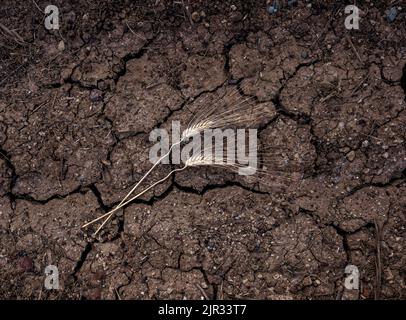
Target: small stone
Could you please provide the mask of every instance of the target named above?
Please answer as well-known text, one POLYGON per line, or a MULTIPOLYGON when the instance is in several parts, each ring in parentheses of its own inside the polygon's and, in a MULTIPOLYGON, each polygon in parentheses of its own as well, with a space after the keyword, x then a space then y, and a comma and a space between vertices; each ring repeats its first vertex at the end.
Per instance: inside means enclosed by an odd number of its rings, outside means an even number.
POLYGON ((304 287, 305 286, 309 286, 312 285, 312 281, 310 277, 311 276, 308 276, 304 278, 302 283, 304 287))
POLYGON ((102 91, 107 90, 108 86, 108 84, 104 81, 102 80, 98 82, 97 87, 98 89, 102 91))
POLYGON ((27 272, 29 272, 33 270, 33 260, 28 256, 23 256, 18 259, 18 264, 22 271, 27 272))
POLYGON ((101 159, 101 163, 105 165, 106 166, 110 166, 113 164, 108 160, 103 159, 102 161, 101 159))
POLYGON ((397 16, 398 12, 396 8, 397 7, 391 7, 388 13, 387 17, 387 21, 390 23, 394 22, 397 16))
POLYGON ((346 157, 351 163, 355 158, 355 151, 350 151, 346 156, 346 157))
POLYGON ((61 71, 61 76, 62 80, 68 80, 70 77, 72 73, 72 68, 66 68, 61 71))
POLYGON ((351 149, 348 147, 342 147, 344 148, 340 148, 339 151, 345 154, 348 154, 346 153, 350 152, 351 149))
POLYGON ((303 59, 307 59, 309 56, 308 52, 303 52, 302 51, 301 56, 303 59))
POLYGON ((275 14, 280 10, 280 6, 278 2, 279 1, 274 1, 273 3, 268 5, 267 8, 267 12, 270 14, 275 14))
POLYGON ((386 271, 387 275, 386 279, 389 280, 393 280, 394 278, 394 276, 391 270, 390 271, 390 267, 389 269, 388 267, 386 271))
POLYGON ((232 11, 236 11, 237 9, 237 7, 233 4, 234 5, 230 5, 232 6, 230 7, 232 11))
POLYGON ((103 92, 97 89, 93 89, 90 94, 90 100, 93 102, 98 102, 103 100, 103 92))
POLYGON ((61 40, 58 44, 58 50, 60 51, 64 51, 65 49, 65 44, 63 40, 61 40))
POLYGON ((196 12, 193 12, 191 16, 192 20, 192 21, 196 23, 200 21, 200 17, 201 18, 199 13, 195 11, 196 12))

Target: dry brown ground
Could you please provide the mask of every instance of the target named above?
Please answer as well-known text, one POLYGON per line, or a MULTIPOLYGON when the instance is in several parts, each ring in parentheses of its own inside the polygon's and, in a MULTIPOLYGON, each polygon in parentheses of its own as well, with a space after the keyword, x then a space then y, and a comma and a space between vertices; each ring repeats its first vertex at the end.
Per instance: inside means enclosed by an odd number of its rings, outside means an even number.
MULTIPOLYGON (((308 298, 340 299, 348 294, 343 288, 345 266, 352 263, 360 269, 361 287, 355 298, 405 299, 405 180, 406 3, 402 1, 359 2, 362 17, 360 30, 347 31, 344 26, 344 1, 312 1, 312 7, 303 1, 272 16, 266 12, 265 1, 191 1, 188 9, 179 4, 161 1, 54 1, 61 11, 61 32, 46 30, 43 25, 43 15, 32 1, 6 1, 0 3, 0 21, 3 26, 18 33, 21 38, 2 30, 0 41, 0 297, 28 299, 80 298, 93 299, 202 298, 202 289, 209 298, 301 299, 308 298), (289 159, 301 159, 299 182, 270 177, 267 185, 259 185, 232 174, 212 169, 201 169, 183 172, 122 211, 96 240, 79 228, 84 222, 114 207, 148 167, 149 133, 153 128, 169 126, 171 121, 190 117, 189 106, 198 98, 210 99, 236 80, 244 89, 242 95, 255 96, 274 110, 274 116, 260 132, 261 143, 282 151, 289 159), (43 290, 44 268, 51 263, 59 267, 62 288, 58 291, 43 290), (393 24, 386 21, 385 12, 391 3, 403 7, 393 24), (191 20, 191 13, 200 12, 200 19, 191 20)), ((150 177, 154 180, 169 170, 165 165, 150 177)), ((38 7, 45 8, 47 1, 37 0, 38 7)), ((293 171, 288 162, 284 171, 293 171)))

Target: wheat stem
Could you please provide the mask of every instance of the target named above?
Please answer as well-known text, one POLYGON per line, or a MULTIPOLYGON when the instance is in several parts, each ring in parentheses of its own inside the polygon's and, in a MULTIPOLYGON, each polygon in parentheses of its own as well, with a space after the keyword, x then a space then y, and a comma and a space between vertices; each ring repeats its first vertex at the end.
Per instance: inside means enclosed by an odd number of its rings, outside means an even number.
MULTIPOLYGON (((145 179, 152 171, 163 159, 169 155, 173 148, 174 147, 182 142, 182 140, 180 140, 172 145, 167 153, 157 160, 154 164, 144 175, 131 190, 121 201, 114 209, 114 211, 115 211, 122 207, 124 202, 136 189, 145 179)), ((83 225, 82 228, 84 228, 98 221, 109 214, 111 211, 110 212, 95 219, 83 225)))
POLYGON ((97 234, 108 221, 117 210, 124 206, 125 206, 151 189, 155 187, 157 185, 167 180, 173 173, 184 170, 187 166, 185 165, 184 167, 177 169, 172 170, 170 173, 163 178, 159 180, 141 192, 130 199, 123 203, 121 203, 121 206, 118 206, 109 212, 85 224, 81 227, 83 228, 100 220, 104 218, 106 219, 103 222, 99 227, 94 234, 94 236, 97 235, 97 234))
POLYGON ((131 190, 122 200, 117 207, 121 207, 121 206, 123 203, 136 189, 145 179, 160 162, 170 154, 174 146, 175 146, 181 143, 183 141, 181 140, 172 145, 167 153, 157 160, 154 164, 145 174, 131 190))

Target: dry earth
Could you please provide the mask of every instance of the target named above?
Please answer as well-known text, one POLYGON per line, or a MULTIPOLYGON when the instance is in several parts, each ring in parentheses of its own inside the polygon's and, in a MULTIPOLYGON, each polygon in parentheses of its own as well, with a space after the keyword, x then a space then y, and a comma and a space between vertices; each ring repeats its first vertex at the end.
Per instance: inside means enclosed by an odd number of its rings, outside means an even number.
MULTIPOLYGON (((4 1, 0 5, 0 75, 0 297, 26 299, 177 299, 206 297, 212 299, 343 299, 406 299, 405 275, 406 133, 406 5, 405 1, 359 1, 361 20, 359 30, 346 30, 344 9, 351 1, 300 1, 294 6, 285 5, 277 14, 268 14, 265 1, 184 1, 188 6, 168 1, 52 1, 60 10, 60 30, 45 30, 43 10, 48 1, 4 1), (149 133, 154 128, 167 128, 172 121, 188 119, 194 104, 207 103, 230 86, 239 86, 241 96, 254 96, 273 110, 274 116, 262 126, 259 135, 261 143, 278 151, 274 156, 290 159, 281 171, 271 168, 265 184, 257 183, 222 170, 201 168, 184 171, 121 211, 95 240, 90 231, 79 228, 83 223, 113 208, 149 167, 149 133), (43 289, 44 269, 50 263, 59 268, 61 289, 55 292, 43 289), (344 289, 345 266, 355 264, 360 270, 360 290, 352 293, 344 289), (386 11, 392 6, 402 8, 393 22, 388 21, 386 11), (295 172, 301 179, 289 179, 295 172)), ((169 171, 171 166, 162 166, 147 180, 154 181, 169 171)))

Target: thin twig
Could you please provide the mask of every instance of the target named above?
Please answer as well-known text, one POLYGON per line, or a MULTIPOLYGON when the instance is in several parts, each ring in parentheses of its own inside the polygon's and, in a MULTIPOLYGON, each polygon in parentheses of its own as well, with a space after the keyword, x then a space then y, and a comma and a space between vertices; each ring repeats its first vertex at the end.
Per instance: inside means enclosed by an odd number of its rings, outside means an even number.
POLYGON ((7 27, 0 23, 0 30, 1 28, 7 37, 7 34, 16 42, 21 45, 25 45, 27 44, 25 41, 16 31, 8 29, 7 27))
POLYGON ((43 14, 44 14, 44 11, 42 10, 41 9, 38 4, 37 4, 35 0, 32 0, 32 1, 39 11, 43 14))
POLYGON ((122 300, 117 289, 116 288, 114 289, 117 296, 118 300, 122 300))
POLYGON ((350 37, 348 36, 346 37, 353 50, 361 64, 363 65, 364 63, 355 47, 350 37))
POLYGON ((352 95, 360 88, 369 77, 370 75, 370 71, 369 71, 366 76, 366 77, 362 79, 362 80, 353 90, 351 94, 352 95))
POLYGON ((380 298, 382 287, 382 272, 381 251, 381 229, 377 221, 375 219, 374 223, 375 227, 376 247, 376 257, 375 261, 376 267, 376 275, 375 292, 374 296, 375 300, 379 300, 380 298))
POLYGON ((195 283, 195 285, 199 290, 202 294, 203 296, 206 300, 210 300, 207 294, 203 288, 197 283, 195 283))

